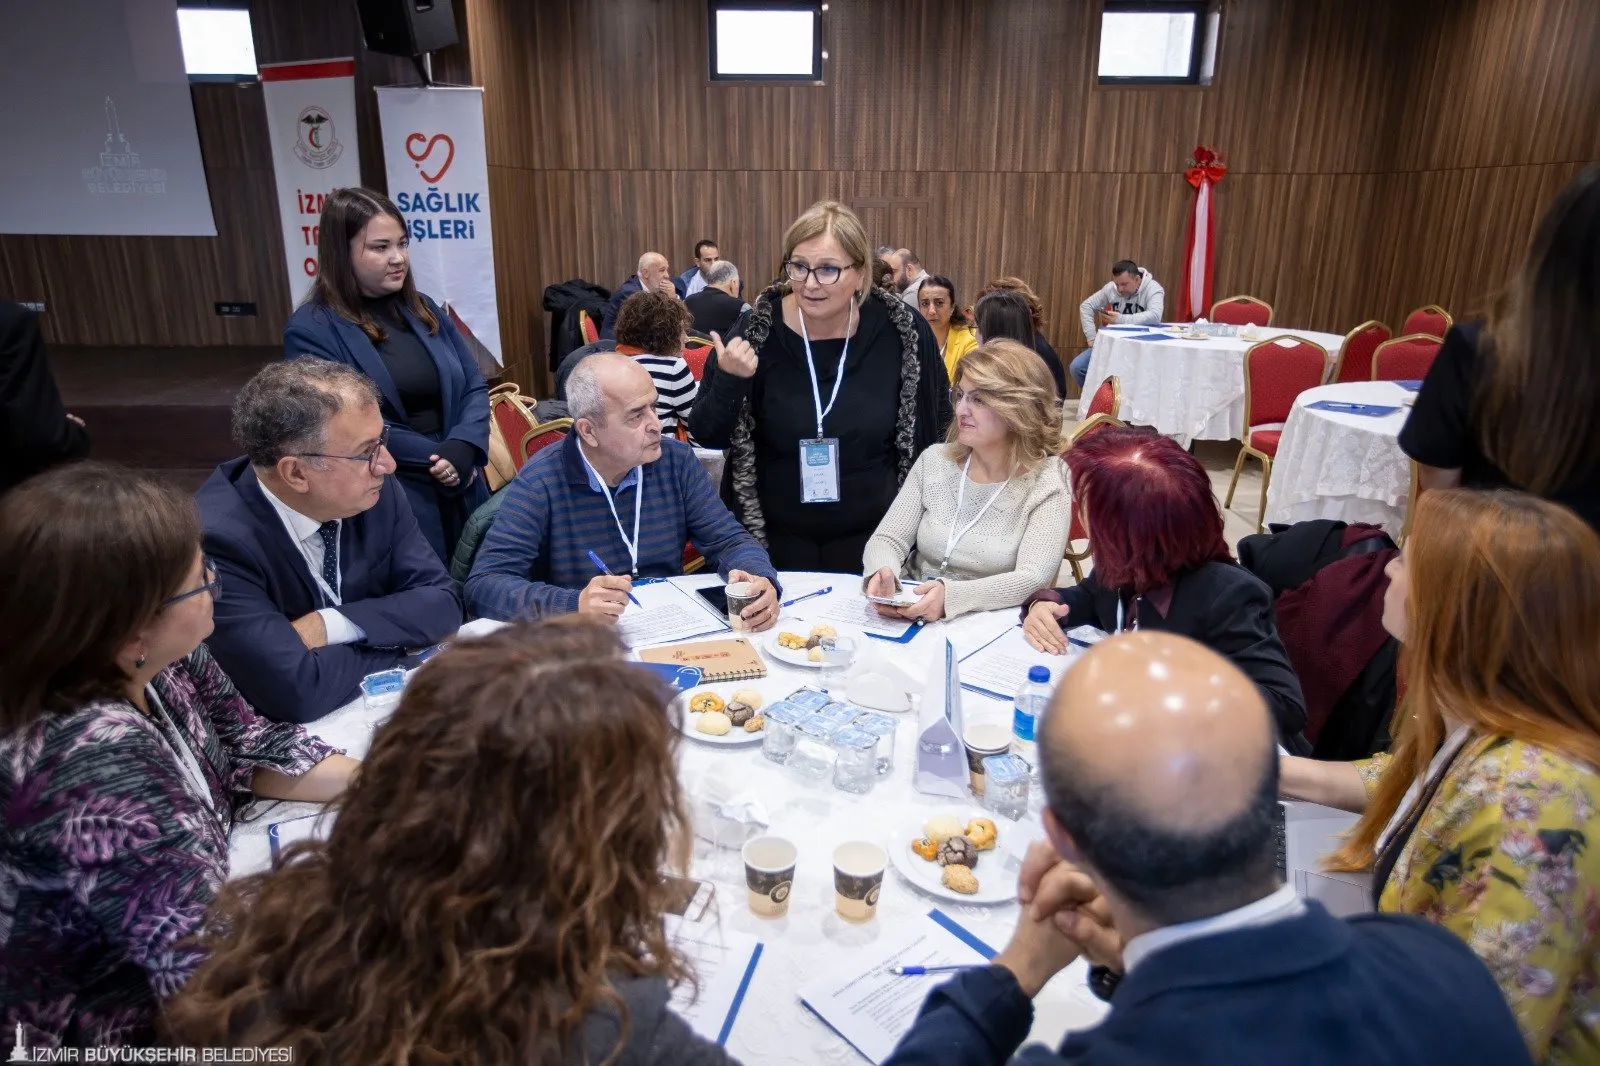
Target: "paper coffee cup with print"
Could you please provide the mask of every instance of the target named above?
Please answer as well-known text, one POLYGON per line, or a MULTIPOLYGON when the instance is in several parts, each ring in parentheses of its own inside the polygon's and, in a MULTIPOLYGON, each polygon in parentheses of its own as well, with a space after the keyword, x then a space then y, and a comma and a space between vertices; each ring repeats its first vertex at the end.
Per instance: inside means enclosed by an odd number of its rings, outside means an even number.
POLYGON ((724 590, 727 605, 728 621, 731 628, 737 631, 743 631, 749 628, 742 616, 744 610, 758 601, 761 595, 756 584, 750 581, 737 581, 726 584, 724 590))
POLYGON ((1003 727, 991 724, 975 724, 966 729, 963 739, 968 761, 971 787, 974 793, 981 796, 985 788, 985 776, 983 760, 990 756, 1009 752, 1011 737, 1010 732, 1003 727))
POLYGON ((749 904, 753 912, 763 917, 779 917, 786 914, 791 893, 798 852, 793 842, 777 836, 761 836, 743 845, 742 853, 746 875, 749 904))
POLYGON ((874 843, 863 841, 851 841, 840 845, 834 853, 835 902, 837 913, 849 922, 866 922, 874 917, 881 892, 888 858, 886 850, 874 843))

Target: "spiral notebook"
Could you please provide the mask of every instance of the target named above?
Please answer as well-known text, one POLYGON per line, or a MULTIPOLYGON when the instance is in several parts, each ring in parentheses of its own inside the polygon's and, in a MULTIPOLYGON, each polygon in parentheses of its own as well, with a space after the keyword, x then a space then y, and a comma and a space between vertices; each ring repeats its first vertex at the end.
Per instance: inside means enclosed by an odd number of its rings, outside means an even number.
POLYGON ((698 668, 703 672, 702 683, 713 683, 765 678, 769 670, 755 647, 745 638, 734 638, 693 642, 672 646, 642 649, 636 653, 641 662, 698 668))

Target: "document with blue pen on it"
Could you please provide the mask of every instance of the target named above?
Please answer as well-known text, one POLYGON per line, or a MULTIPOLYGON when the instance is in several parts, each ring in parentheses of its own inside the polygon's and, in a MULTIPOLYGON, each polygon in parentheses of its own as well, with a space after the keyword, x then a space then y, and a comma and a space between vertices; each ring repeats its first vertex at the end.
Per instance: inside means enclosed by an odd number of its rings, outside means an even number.
POLYGON ((1105 636, 1102 632, 1087 625, 1075 627, 1067 633, 1068 649, 1062 656, 1039 651, 1028 643, 1022 627, 1018 625, 1010 628, 987 644, 964 657, 960 663, 962 687, 978 694, 1009 702, 1023 685, 1032 666, 1042 665, 1050 671, 1052 685, 1059 682, 1064 671, 1081 654, 1105 636))
POLYGON ((638 605, 630 603, 619 618, 619 634, 629 648, 677 641, 731 630, 726 619, 718 616, 698 597, 681 589, 673 582, 664 580, 648 580, 634 583, 632 591, 638 605))
POLYGON ((764 947, 754 936, 727 929, 714 920, 690 923, 671 914, 664 917, 666 931, 674 946, 692 965, 698 980, 698 991, 686 982, 673 989, 671 1007, 703 1038, 725 1045, 743 1002, 764 947))

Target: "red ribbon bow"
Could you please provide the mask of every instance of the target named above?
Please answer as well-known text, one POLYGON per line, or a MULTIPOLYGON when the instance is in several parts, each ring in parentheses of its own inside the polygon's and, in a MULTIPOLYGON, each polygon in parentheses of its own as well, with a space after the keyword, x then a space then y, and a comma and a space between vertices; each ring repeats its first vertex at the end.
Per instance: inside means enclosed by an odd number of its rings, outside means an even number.
POLYGON ((1226 165, 1221 162, 1215 152, 1203 146, 1196 146, 1191 164, 1185 171, 1185 180, 1197 190, 1205 180, 1215 184, 1221 181, 1227 171, 1226 165))

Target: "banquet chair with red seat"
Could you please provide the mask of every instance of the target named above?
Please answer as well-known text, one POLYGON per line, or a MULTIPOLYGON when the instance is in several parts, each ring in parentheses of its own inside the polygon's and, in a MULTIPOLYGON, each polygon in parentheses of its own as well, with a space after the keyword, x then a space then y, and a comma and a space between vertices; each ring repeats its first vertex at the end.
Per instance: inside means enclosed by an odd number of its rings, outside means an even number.
POLYGON ((523 464, 541 450, 564 439, 574 423, 573 418, 558 418, 532 427, 520 440, 519 454, 523 464))
POLYGON ((1425 377, 1442 344, 1442 339, 1429 334, 1408 334, 1380 344, 1374 354, 1371 381, 1419 381, 1425 377))
POLYGON ((488 487, 492 493, 513 478, 525 460, 519 446, 526 435, 537 424, 532 408, 515 383, 508 382, 494 386, 487 395, 491 417, 487 472, 488 487))
MULTIPOLYGON (((1081 552, 1074 549, 1074 541, 1087 541, 1087 532, 1084 528, 1075 502, 1069 496, 1069 533, 1064 552, 1064 559, 1068 562, 1076 582, 1082 582, 1084 578, 1083 564, 1091 556, 1087 544, 1081 552)), ((1101 412, 1093 414, 1075 427, 1069 435, 1065 448, 1061 454, 1063 461, 1067 452, 1081 440, 1106 427, 1126 428, 1126 424, 1113 414, 1101 412)), ((1116 381, 1113 377, 1107 381, 1116 381)))
POLYGON ((1255 457, 1262 463, 1263 473, 1256 531, 1262 530, 1272 463, 1278 449, 1284 426, 1298 394, 1323 383, 1327 364, 1327 350, 1314 342, 1290 334, 1255 344, 1244 355, 1244 437, 1224 504, 1230 508, 1246 457, 1255 457))
POLYGON ((683 349, 682 356, 696 382, 702 381, 706 364, 713 349, 710 344, 699 344, 692 341, 683 349))
MULTIPOLYGON (((1091 398, 1087 412, 1088 420, 1098 415, 1108 415, 1114 418, 1120 416, 1120 382, 1116 376, 1111 375, 1104 378, 1091 398)), ((1088 424, 1087 419, 1084 425, 1088 424)))
POLYGON ((1211 322, 1230 325, 1253 325, 1259 327, 1270 326, 1273 312, 1270 305, 1254 297, 1242 294, 1217 301, 1211 306, 1209 318, 1211 322))
POLYGON ((1437 305, 1426 305, 1409 313, 1404 320, 1401 331, 1401 335, 1418 334, 1426 334, 1442 339, 1453 323, 1453 317, 1444 309, 1437 305))
POLYGON ((585 344, 594 344, 600 339, 599 331, 592 317, 586 309, 580 309, 578 313, 579 328, 585 344))
POLYGON ((1350 331, 1346 336, 1329 379, 1329 383, 1341 383, 1351 381, 1370 381, 1372 376, 1373 356, 1378 346, 1391 338, 1391 333, 1386 325, 1376 320, 1369 320, 1350 331))

